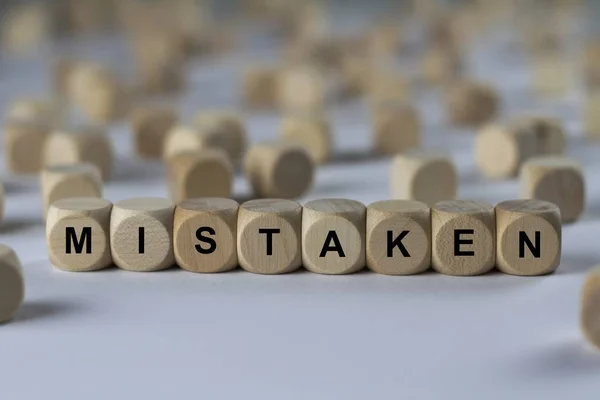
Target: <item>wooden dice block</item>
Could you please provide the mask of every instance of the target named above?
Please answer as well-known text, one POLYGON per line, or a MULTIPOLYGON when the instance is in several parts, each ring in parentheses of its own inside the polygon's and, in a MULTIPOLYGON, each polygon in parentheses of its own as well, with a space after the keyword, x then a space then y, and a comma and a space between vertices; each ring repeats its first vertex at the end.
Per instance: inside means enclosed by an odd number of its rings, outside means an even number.
POLYGON ((44 165, 48 166, 81 163, 91 163, 99 168, 103 181, 108 180, 112 172, 114 153, 109 137, 103 128, 91 126, 85 126, 64 130, 57 130, 51 133, 46 141, 43 154, 44 165))
POLYGON ((148 159, 160 159, 162 156, 165 138, 171 129, 176 125, 178 118, 176 111, 170 107, 151 106, 147 107, 141 107, 134 110, 131 116, 131 128, 134 140, 134 146, 138 155, 143 158, 148 159))
POLYGON ((600 350, 600 267, 595 267, 592 271, 587 274, 581 293, 580 320, 580 326, 584 335, 591 344, 600 350))
POLYGON ((302 263, 301 243, 302 213, 302 206, 293 200, 267 199, 260 199, 246 202, 240 206, 238 217, 237 246, 239 263, 242 268, 249 272, 261 274, 278 274, 287 273, 299 268, 302 263))
POLYGON ((100 171, 95 165, 87 163, 81 163, 77 164, 57 165, 44 168, 41 173, 41 189, 45 217, 49 208, 55 201, 67 198, 76 197, 101 197, 103 186, 100 171))
POLYGON ((421 120, 417 110, 413 107, 402 103, 388 102, 376 106, 373 111, 373 143, 375 151, 380 154, 389 155, 397 154, 419 146, 421 142, 421 120))
POLYGON ((565 130, 561 121, 555 118, 546 116, 525 116, 514 119, 513 123, 514 129, 524 131, 536 137, 536 142, 535 151, 537 155, 557 155, 565 153, 566 143, 566 135, 565 130))
POLYGON ((322 70, 314 66, 301 65, 285 68, 281 73, 278 80, 278 101, 281 108, 289 112, 306 112, 323 110, 326 104, 330 85, 322 70))
POLYGON ((552 272, 559 266, 561 255, 561 218, 559 208, 554 204, 540 200, 526 199, 500 202, 495 208, 496 218, 496 267, 503 272, 514 275, 530 276, 547 274, 552 272))
POLYGON ((110 218, 110 244, 113 261, 119 268, 132 271, 145 272, 161 270, 171 267, 175 261, 172 241, 174 206, 169 200, 160 198, 132 198, 115 203, 110 218))
POLYGON ((367 207, 366 228, 366 263, 369 269, 375 272, 388 275, 408 275, 415 274, 425 271, 430 267, 431 253, 431 215, 429 206, 421 202, 405 200, 386 200, 373 203, 367 207))
POLYGON ((332 151, 332 136, 330 124, 326 117, 322 115, 310 113, 294 113, 284 117, 281 127, 281 136, 287 141, 299 144, 305 147, 317 164, 323 164, 330 158, 332 151))
POLYGON ((42 2, 18 3, 6 4, 3 10, 2 23, 0 27, 0 45, 7 50, 7 54, 13 53, 18 54, 25 54, 37 49, 50 38, 51 24, 47 5, 42 2))
POLYGON ((0 323, 6 322, 12 319, 19 309, 23 301, 25 292, 24 278, 23 277, 21 263, 17 255, 11 247, 0 243, 0 323))
POLYGON ((239 204, 234 200, 223 198, 197 198, 179 202, 175 209, 173 229, 174 254, 177 265, 184 269, 192 272, 207 273, 213 273, 229 271, 237 267, 238 261, 236 241, 238 212, 239 204))
POLYGON ((437 203, 431 210, 432 230, 432 265, 435 270, 441 273, 450 275, 465 276, 484 274, 493 268, 496 260, 495 218, 494 207, 487 203, 472 201, 456 200, 437 203))
POLYGON ((180 153, 168 159, 166 163, 167 173, 167 179, 169 186, 170 195, 174 202, 201 197, 230 197, 232 192, 233 180, 233 166, 227 156, 223 151, 215 149, 205 149, 197 151, 191 151, 180 153))
POLYGON ((64 119, 64 111, 60 103, 47 100, 22 98, 14 101, 10 105, 6 114, 6 119, 25 120, 36 120, 53 127, 61 124, 64 119))
MULTIPOLYGON (((600 137, 600 90, 597 89, 587 94, 585 101, 584 108, 584 128, 586 135, 589 139, 598 140, 600 137)), ((600 70, 599 72, 599 87, 600 85, 600 70)))
POLYGON ((312 185, 315 171, 315 165, 313 159, 304 147, 293 143, 265 143, 255 145, 249 149, 244 161, 244 171, 256 196, 267 198, 276 198, 291 199, 300 197, 308 191, 312 185))
POLYGON ((110 223, 112 204, 108 201, 100 198, 80 197, 74 197, 56 201, 49 207, 46 226, 46 240, 51 263, 56 267, 63 270, 77 272, 94 271, 109 267, 112 263, 112 259, 110 247, 110 223))
POLYGON ((364 205, 354 200, 338 199, 322 199, 309 202, 304 205, 302 220, 302 260, 305 268, 316 273, 335 275, 353 273, 363 268, 366 264, 365 240, 366 232, 366 209, 364 205))
POLYGON ((422 59, 422 64, 421 68, 422 78, 427 84, 434 85, 446 84, 460 77, 463 68, 461 56, 457 50, 441 46, 434 46, 426 51, 422 59))
POLYGON ((454 164, 449 158, 439 155, 417 152, 409 152, 395 157, 392 164, 391 181, 392 197, 397 199, 414 200, 421 201, 431 206, 438 202, 446 200, 454 200, 456 196, 458 183, 457 173, 454 164))
POLYGON ((585 183, 580 164, 570 158, 555 156, 539 156, 531 159, 522 165, 520 176, 520 181, 522 197, 547 201, 556 204, 560 209, 563 224, 576 221, 584 210, 585 204, 585 183))
POLYGON ((546 97, 558 97, 565 96, 570 86, 569 67, 567 62, 561 54, 557 53, 552 53, 536 57, 533 62, 533 69, 532 73, 533 87, 535 91, 539 96, 546 97))
POLYGON ((240 117, 233 113, 222 111, 209 111, 205 112, 199 112, 194 119, 194 126, 201 132, 205 139, 204 144, 209 147, 219 148, 225 151, 231 160, 237 163, 242 157, 246 149, 246 129, 240 117))
POLYGON ((276 108, 278 103, 278 80, 279 72, 276 68, 268 67, 253 67, 245 70, 242 79, 242 100, 245 107, 251 109, 269 109, 276 108))
POLYGON ((45 144, 51 127, 46 123, 39 120, 31 119, 10 119, 5 123, 4 130, 4 148, 7 166, 10 171, 14 173, 21 173, 26 174, 39 172, 43 165, 43 153, 45 144))
POLYGON ((374 108, 383 103, 404 103, 409 101, 411 96, 411 91, 410 84, 407 78, 395 71, 381 70, 376 69, 369 74, 367 93, 370 103, 374 108))
POLYGON ((451 85, 446 94, 446 106, 448 115, 452 124, 459 126, 477 126, 485 123, 495 117, 499 110, 499 105, 500 101, 496 92, 492 87, 477 82, 461 81, 451 85))

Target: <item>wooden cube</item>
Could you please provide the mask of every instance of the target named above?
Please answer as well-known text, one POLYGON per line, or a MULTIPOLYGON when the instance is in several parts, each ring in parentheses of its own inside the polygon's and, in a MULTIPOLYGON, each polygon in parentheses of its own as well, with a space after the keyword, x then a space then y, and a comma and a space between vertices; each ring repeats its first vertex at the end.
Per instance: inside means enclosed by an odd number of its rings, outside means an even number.
POLYGON ((18 54, 23 54, 30 53, 34 50, 39 49, 41 45, 50 39, 51 25, 51 21, 49 15, 48 5, 42 2, 29 2, 23 3, 5 4, 2 17, 2 25, 0 25, 0 46, 7 50, 7 54, 13 53, 18 54))
POLYGON ((0 323, 6 322, 12 319, 19 309, 24 300, 25 288, 24 279, 22 271, 21 263, 17 255, 11 247, 0 243, 0 323))
POLYGON ((301 65, 294 65, 283 70, 280 75, 277 83, 278 89, 278 102, 281 108, 289 112, 306 112, 323 110, 327 102, 331 86, 324 73, 321 69, 315 66, 301 65))
POLYGON ((49 207, 46 226, 46 240, 51 263, 56 267, 63 270, 75 272, 95 271, 109 267, 112 263, 110 244, 110 223, 112 203, 104 199, 89 197, 73 197, 56 201, 49 207))
POLYGON ((25 120, 36 120, 53 127, 60 125, 64 120, 64 111, 60 103, 47 100, 31 98, 22 98, 16 100, 11 103, 6 114, 6 119, 25 120))
POLYGON ((264 143, 251 146, 244 160, 244 171, 256 196, 266 198, 275 198, 290 199, 297 198, 305 194, 312 186, 315 170, 315 165, 313 159, 304 147, 293 143, 264 143))
POLYGON ((99 168, 103 181, 108 180, 112 172, 114 157, 114 151, 107 132, 102 128, 94 126, 81 126, 83 127, 68 128, 65 130, 55 130, 49 136, 45 144, 43 153, 44 165, 47 166, 73 164, 85 162, 93 164, 99 168))
POLYGON ((424 82, 431 85, 439 85, 446 84, 460 77, 463 67, 462 57, 458 51, 453 48, 438 46, 434 46, 427 50, 422 59, 421 74, 424 82))
POLYGON ((237 246, 239 263, 242 268, 249 272, 261 274, 278 274, 287 273, 299 268, 302 263, 301 241, 302 221, 302 206, 293 200, 267 199, 260 199, 246 202, 240 206, 238 217, 237 246))
POLYGON ((457 194, 458 180, 456 169, 451 159, 444 156, 431 153, 417 152, 409 152, 395 157, 392 164, 391 181, 392 197, 398 199, 421 201, 431 206, 441 201, 448 200, 454 200, 457 194))
POLYGON ((173 237, 173 224, 174 206, 169 200, 160 198, 134 198, 116 202, 113 207, 110 219, 110 244, 112 257, 115 264, 120 268, 131 271, 144 272, 163 270, 173 266, 175 261, 172 241, 173 237))
POLYGON ((147 159, 159 159, 162 157, 165 138, 169 132, 177 124, 178 116, 175 110, 169 107, 153 106, 139 107, 133 111, 131 117, 131 126, 136 152, 140 157, 147 159))
POLYGON ((58 165, 50 166, 43 169, 41 173, 41 188, 44 211, 44 216, 46 216, 49 208, 55 201, 67 198, 76 197, 101 197, 103 185, 100 171, 95 165, 87 163, 75 163, 77 164, 58 165))
POLYGON ((27 174, 39 172, 43 165, 43 154, 46 141, 51 128, 48 124, 42 121, 34 119, 10 119, 5 123, 4 130, 4 148, 7 166, 10 171, 14 173, 18 173, 27 174))
POLYGON ((516 118, 512 122, 514 129, 526 131, 535 136, 536 140, 535 151, 536 155, 557 155, 565 153, 566 143, 566 136, 565 129, 561 121, 553 117, 546 116, 529 115, 516 118))
POLYGON ((580 326, 584 335, 591 344, 600 350, 600 267, 596 267, 587 274, 581 293, 580 320, 580 326))
POLYGON ((225 151, 231 160, 236 163, 240 161, 246 149, 246 130, 243 121, 239 116, 231 112, 223 111, 204 111, 196 114, 194 121, 194 126, 201 132, 205 139, 204 144, 209 147, 219 148, 225 151))
MULTIPOLYGON (((590 139, 597 140, 600 138, 600 90, 596 90, 587 94, 585 101, 584 108, 584 128, 586 136, 590 139)), ((600 71, 599 73, 599 87, 600 85, 600 71)))
POLYGON ((376 152, 383 155, 394 155, 420 146, 421 142, 421 120, 417 110, 413 107, 404 103, 390 102, 377 105, 373 111, 373 145, 376 152))
POLYGON ((244 72, 242 79, 242 101, 245 107, 249 109, 272 109, 277 107, 278 103, 278 81, 279 71, 273 67, 261 67, 257 66, 255 67, 247 68, 244 72))
POLYGON ((484 274, 493 268, 496 260, 495 215, 493 206, 483 202, 460 200, 438 202, 431 210, 432 230, 432 265, 435 270, 444 274, 460 276, 467 276, 484 274))
POLYGON ((487 122, 492 119, 498 114, 500 105, 500 100, 495 90, 490 86, 477 82, 462 81, 454 83, 450 86, 446 94, 446 106, 449 119, 452 124, 459 126, 478 126, 487 122))
POLYGON ((563 55, 556 53, 552 53, 536 57, 533 62, 532 78, 533 82, 533 88, 538 95, 544 97, 561 97, 566 95, 570 85, 569 67, 563 55))
POLYGON ((363 268, 366 264, 365 246, 366 234, 366 209, 364 205, 354 200, 338 199, 322 199, 309 202, 304 205, 302 221, 302 260, 305 268, 315 273, 335 275, 353 273, 363 268))
POLYGON ((560 209, 563 223, 574 222, 579 218, 585 207, 585 183, 580 164, 576 161, 565 157, 555 156, 539 156, 531 159, 522 165, 520 174, 521 196, 525 198, 544 200, 556 204, 560 209))
POLYGON ((281 135, 286 141, 299 144, 305 147, 317 164, 322 164, 329 160, 332 153, 332 135, 329 121, 323 115, 311 113, 294 113, 284 117, 281 127, 281 135))
POLYGON ((505 201, 497 204, 495 208, 496 218, 496 267, 501 271, 513 275, 530 276, 547 274, 552 272, 560 265, 561 251, 561 218, 559 208, 554 204, 545 201, 530 199, 505 201))
POLYGON ((204 150, 183 152, 169 158, 166 163, 168 184, 171 197, 174 202, 201 197, 230 197, 232 192, 233 180, 233 167, 225 152, 215 149, 202 149, 204 150))
POLYGON ((431 254, 431 215, 429 206, 422 202, 406 200, 385 200, 372 203, 367 207, 366 228, 366 263, 368 268, 375 272, 388 275, 408 275, 420 273, 430 268, 431 254))
POLYGON ((224 272, 234 269, 238 266, 238 261, 236 241, 238 211, 239 205, 236 201, 225 198, 212 198, 206 197, 186 200, 178 203, 175 209, 173 228, 174 253, 176 262, 180 267, 191 272, 208 273, 224 272))
POLYGON ((383 103, 405 103, 411 100, 411 90, 410 83, 406 77, 395 71, 383 70, 376 69, 370 72, 367 87, 367 95, 370 102, 373 107, 377 107, 383 103))

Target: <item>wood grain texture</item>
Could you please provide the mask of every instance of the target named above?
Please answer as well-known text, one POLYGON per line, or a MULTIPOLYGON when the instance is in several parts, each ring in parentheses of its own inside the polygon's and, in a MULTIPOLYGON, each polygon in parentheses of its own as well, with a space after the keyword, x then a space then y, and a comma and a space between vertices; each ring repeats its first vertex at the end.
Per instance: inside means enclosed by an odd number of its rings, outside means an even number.
POLYGON ((422 152, 409 152, 395 157, 392 164, 391 177, 391 185, 392 197, 396 199, 413 200, 421 201, 431 206, 441 201, 455 199, 458 189, 458 178, 456 169, 451 159, 442 155, 422 152))
POLYGON ((581 293, 580 308, 580 326, 584 335, 591 344, 600 350, 600 266, 597 266, 588 273, 585 279, 581 293))
POLYGON ((438 202, 431 210, 432 230, 432 266, 438 272, 450 275, 467 276, 484 274, 493 268, 496 260, 495 219, 494 206, 483 202, 460 200, 438 202))
POLYGON ((194 126, 200 130, 204 137, 205 146, 212 148, 217 148, 226 152, 231 160, 236 163, 240 161, 246 149, 247 142, 246 131, 242 118, 233 112, 222 110, 214 110, 210 111, 203 111, 196 114, 194 120, 194 126))
POLYGON ((260 274, 279 274, 291 272, 299 268, 302 263, 301 241, 302 229, 302 206, 295 201, 282 199, 261 199, 245 202, 240 207, 238 218, 237 247, 240 266, 247 271, 260 274))
POLYGON ((559 208, 554 204, 544 201, 528 199, 505 201, 497 204, 495 208, 496 218, 496 267, 502 272, 514 275, 530 276, 547 274, 553 272, 560 265, 561 251, 561 220, 559 208), (522 236, 526 234, 527 242, 522 236))
POLYGON ((373 109, 373 145, 376 152, 380 154, 391 155, 400 153, 420 146, 421 142, 421 120, 417 110, 413 107, 404 103, 392 102, 378 103, 373 109))
POLYGON ((4 148, 7 167, 11 172, 19 174, 29 174, 39 172, 43 165, 43 154, 45 143, 51 129, 50 125, 43 121, 36 119, 18 119, 14 118, 6 121, 4 125, 4 148))
POLYGON ((161 159, 163 152, 163 148, 165 139, 168 133, 176 124, 178 120, 178 116, 176 111, 170 107, 164 106, 145 106, 139 107, 132 111, 130 119, 131 129, 136 154, 142 158, 147 159, 161 159))
POLYGON ((243 72, 242 81, 242 101, 246 109, 272 109, 278 107, 278 80, 279 72, 277 68, 269 66, 253 66, 248 68, 243 72))
POLYGON ((479 126, 491 120, 498 114, 500 107, 500 100, 498 94, 491 86, 477 82, 467 81, 459 81, 453 83, 447 90, 445 94, 446 109, 449 121, 454 125, 459 126, 479 126))
POLYGON ((103 185, 100 171, 95 165, 88 163, 75 163, 77 164, 57 165, 46 167, 41 171, 41 191, 45 218, 51 204, 58 200, 73 197, 102 197, 102 193, 103 185))
POLYGON ((311 113, 293 113, 285 116, 283 119, 280 130, 282 138, 286 141, 299 144, 305 147, 317 164, 322 164, 330 159, 332 152, 332 136, 330 122, 324 115, 311 113))
POLYGON ((233 166, 225 151, 209 148, 196 151, 183 152, 171 157, 166 161, 167 179, 171 198, 174 202, 201 197, 231 197, 233 182, 233 166))
POLYGON ((430 268, 431 260, 431 212, 429 206, 422 202, 407 200, 383 200, 371 204, 367 207, 366 228, 366 263, 368 268, 377 273, 389 275, 408 275, 420 273, 430 268), (400 237, 400 242, 406 254, 393 242, 400 237))
POLYGON ((213 198, 207 197, 186 200, 178 203, 175 209, 173 230, 174 252, 176 262, 182 268, 191 272, 208 273, 224 272, 234 269, 238 266, 238 259, 236 242, 238 211, 239 205, 236 201, 225 198, 213 198))
POLYGON ((366 207, 361 203, 353 200, 341 199, 322 199, 309 202, 304 205, 302 221, 302 257, 304 268, 316 273, 335 275, 353 273, 365 267, 366 263, 365 247, 366 239, 366 207))
POLYGON ((539 156, 531 159, 522 165, 520 175, 521 197, 544 200, 555 204, 559 207, 563 223, 568 223, 576 221, 582 213, 585 207, 585 182, 580 164, 575 160, 559 156, 539 156))
POLYGON ((114 263, 120 268, 132 271, 156 271, 172 267, 175 261, 172 241, 174 206, 171 201, 166 199, 149 197, 128 199, 115 203, 111 214, 110 225, 110 235, 111 251, 114 263), (140 235, 140 228, 143 228, 143 235, 140 235))
POLYGON ((110 221, 113 204, 104 199, 88 197, 76 197, 56 201, 49 207, 46 225, 46 240, 51 263, 56 267, 63 270, 75 272, 95 271, 109 267, 112 263, 110 244, 110 221))
POLYGON ((19 309, 23 301, 25 293, 25 286, 21 263, 17 255, 11 247, 0 243, 0 323, 6 322, 12 319, 19 309))

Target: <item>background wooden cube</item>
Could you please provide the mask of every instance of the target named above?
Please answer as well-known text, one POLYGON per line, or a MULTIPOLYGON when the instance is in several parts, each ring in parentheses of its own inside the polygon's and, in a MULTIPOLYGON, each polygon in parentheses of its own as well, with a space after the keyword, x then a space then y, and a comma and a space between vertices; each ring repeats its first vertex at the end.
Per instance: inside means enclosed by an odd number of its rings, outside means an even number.
POLYGON ((461 81, 451 84, 446 93, 446 107, 448 116, 451 123, 458 126, 478 126, 487 122, 494 118, 499 112, 500 104, 500 100, 498 95, 492 87, 478 82, 466 81, 461 81))
POLYGON ((4 244, 0 244, 0 323, 6 322, 12 319, 23 303, 25 292, 25 286, 21 263, 17 255, 12 248, 4 244))
POLYGON ((305 147, 317 164, 323 164, 331 157, 333 144, 330 124, 325 116, 308 113, 294 113, 284 117, 281 127, 281 135, 286 141, 299 144, 305 147))
POLYGON ((386 102, 377 105, 373 110, 373 145, 375 150, 378 154, 391 155, 397 154, 405 151, 419 147, 421 143, 421 120, 417 110, 413 107, 404 103, 390 102, 386 102))
POLYGON ((242 77, 242 101, 245 107, 249 109, 272 109, 277 107, 278 103, 278 76, 279 72, 275 67, 257 66, 246 69, 242 77))
POLYGON ((580 320, 580 326, 584 335, 591 344, 600 350, 600 267, 596 267, 587 274, 581 293, 580 320))
POLYGON ((27 174, 39 172, 43 165, 43 159, 44 147, 51 128, 47 123, 33 119, 9 119, 4 126, 4 149, 6 156, 6 161, 8 169, 14 173, 18 173, 27 174))
POLYGON ((169 107, 151 106, 141 107, 134 110, 131 115, 131 126, 136 152, 140 157, 147 159, 159 159, 162 157, 165 138, 170 130, 177 124, 178 116, 175 110, 169 107))
POLYGON ((310 65, 295 65, 283 69, 279 76, 277 84, 278 102, 282 109, 289 112, 302 112, 319 111, 323 109, 326 105, 331 92, 331 85, 325 74, 320 68, 310 65))
POLYGON ((206 146, 210 147, 219 148, 225 151, 233 163, 239 163, 246 149, 247 140, 245 127, 241 118, 233 112, 223 111, 204 111, 196 114, 194 121, 194 126, 201 132, 205 139, 206 146))

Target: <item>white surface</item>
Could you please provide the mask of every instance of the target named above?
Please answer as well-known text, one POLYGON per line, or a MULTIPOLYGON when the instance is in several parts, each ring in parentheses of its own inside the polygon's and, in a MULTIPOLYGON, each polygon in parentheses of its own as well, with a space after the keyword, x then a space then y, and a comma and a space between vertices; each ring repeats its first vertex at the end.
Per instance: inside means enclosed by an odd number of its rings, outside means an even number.
MULTIPOLYGON (((532 278, 511 277, 495 273, 480 277, 458 278, 431 273, 408 277, 391 277, 364 272, 348 276, 320 276, 303 271, 283 276, 259 276, 239 271, 215 275, 199 275, 175 269, 156 273, 135 273, 116 270, 80 274, 57 271, 47 260, 37 180, 3 175, 7 193, 5 221, 0 230, 0 240, 16 249, 24 265, 27 287, 26 301, 16 320, 0 327, 0 399, 76 398, 90 400, 114 398, 149 399, 219 398, 302 399, 506 399, 529 398, 560 399, 597 399, 600 392, 600 353, 589 350, 578 331, 578 299, 584 273, 600 259, 598 236, 600 229, 600 144, 584 144, 577 119, 580 101, 576 92, 565 100, 540 102, 528 94, 522 60, 506 51, 497 54, 483 46, 471 66, 475 76, 490 79, 503 90, 507 115, 529 107, 563 116, 573 135, 568 152, 584 163, 588 189, 588 209, 579 223, 564 228, 562 264, 555 275, 532 278)), ((314 190, 302 201, 323 197, 348 197, 368 203, 388 197, 388 161, 347 155, 360 152, 369 142, 368 115, 362 104, 354 103, 333 109, 338 161, 319 169, 314 190)), ((474 169, 471 133, 447 130, 436 93, 418 93, 416 97, 426 122, 426 147, 450 150, 460 172, 460 197, 495 202, 518 197, 517 181, 486 182, 474 169)), ((120 154, 115 179, 106 186, 105 196, 112 201, 134 196, 167 196, 162 166, 133 160, 126 128, 122 125, 113 127, 111 134, 120 154)), ((217 61, 195 63, 192 73, 193 90, 182 103, 185 116, 197 108, 228 105, 235 97, 234 71, 244 66, 237 57, 217 61)), ((41 94, 48 88, 40 63, 28 60, 19 63, 4 61, 0 74, 0 110, 16 94, 41 94)), ((248 116, 249 133, 254 140, 276 137, 278 118, 272 113, 248 116)), ((248 189, 240 176, 236 182, 236 193, 243 198, 248 189)))

